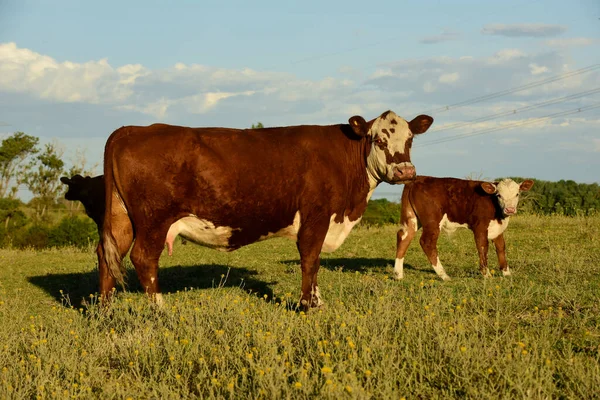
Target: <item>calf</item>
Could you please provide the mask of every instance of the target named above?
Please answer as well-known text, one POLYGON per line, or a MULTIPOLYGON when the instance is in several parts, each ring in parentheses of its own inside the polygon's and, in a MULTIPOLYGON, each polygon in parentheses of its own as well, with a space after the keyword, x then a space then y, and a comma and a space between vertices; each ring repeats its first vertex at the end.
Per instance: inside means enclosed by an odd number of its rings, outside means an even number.
POLYGON ((452 232, 459 227, 467 227, 473 231, 479 255, 479 265, 481 273, 486 277, 490 276, 487 264, 488 240, 493 240, 501 269, 505 276, 511 274, 506 259, 503 233, 508 226, 509 216, 516 214, 520 191, 527 191, 533 186, 533 181, 527 180, 519 184, 510 179, 492 183, 488 182, 450 178, 439 178, 422 176, 405 186, 402 197, 401 226, 397 234, 397 252, 394 270, 394 279, 402 279, 404 257, 408 247, 418 229, 418 222, 422 226, 423 232, 420 240, 420 244, 438 276, 444 280, 450 280, 443 267, 438 256, 437 242, 441 229, 452 232))

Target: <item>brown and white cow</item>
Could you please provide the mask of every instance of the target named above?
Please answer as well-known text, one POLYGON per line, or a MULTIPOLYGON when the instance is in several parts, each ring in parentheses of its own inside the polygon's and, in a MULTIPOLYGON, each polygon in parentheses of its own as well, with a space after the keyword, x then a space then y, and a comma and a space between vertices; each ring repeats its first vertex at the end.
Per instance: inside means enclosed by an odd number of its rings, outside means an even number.
POLYGON ((142 286, 151 298, 161 302, 158 278, 158 260, 166 238, 180 235, 196 243, 228 252, 258 241, 278 236, 295 240, 300 256, 302 275, 301 305, 305 308, 322 305, 317 280, 321 251, 333 251, 339 247, 364 213, 368 200, 378 184, 383 181, 393 184, 405 183, 415 177, 415 169, 409 157, 414 135, 424 133, 434 121, 430 116, 421 115, 408 122, 389 110, 368 122, 358 115, 350 118, 349 123, 326 126, 307 125, 260 129, 192 128, 157 124, 146 127, 130 126, 119 128, 107 140, 104 157, 106 207, 102 237, 99 249, 100 291, 102 296, 109 295, 116 282, 123 282, 122 259, 132 245, 130 257, 142 286))
MULTIPOLYGON (((61 182, 67 185, 68 189, 65 195, 65 199, 72 201, 80 201, 84 206, 86 213, 96 224, 100 233, 102 232, 102 223, 104 218, 105 208, 105 196, 104 175, 100 175, 92 178, 88 176, 84 177, 78 174, 70 178, 66 177, 60 177, 61 182)), ((168 236, 165 241, 167 246, 169 257, 173 252, 173 244, 177 234, 168 236)), ((185 239, 182 239, 182 243, 185 243, 185 239)))
POLYGON ((401 201, 401 227, 397 234, 397 251, 394 269, 394 278, 403 279, 403 265, 406 252, 420 224, 423 229, 420 244, 438 276, 444 280, 450 280, 443 267, 438 256, 437 241, 441 230, 452 232, 461 227, 467 227, 473 231, 479 256, 480 271, 485 277, 489 276, 487 261, 488 240, 493 240, 501 269, 505 276, 511 274, 506 259, 503 233, 507 228, 510 216, 516 214, 520 191, 529 191, 534 182, 528 179, 519 184, 510 179, 492 183, 480 181, 420 176, 410 183, 405 185, 401 201))

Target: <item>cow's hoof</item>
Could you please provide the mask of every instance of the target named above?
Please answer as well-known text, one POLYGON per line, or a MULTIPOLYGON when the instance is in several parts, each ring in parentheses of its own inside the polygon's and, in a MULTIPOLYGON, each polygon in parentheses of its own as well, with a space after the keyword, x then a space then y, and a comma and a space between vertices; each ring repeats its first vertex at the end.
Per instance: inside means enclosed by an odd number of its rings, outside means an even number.
POLYGON ((449 281, 452 279, 447 275, 446 274, 439 277, 444 281, 449 281))
POLYGON ((503 276, 508 276, 512 275, 512 273, 510 269, 508 267, 507 269, 502 271, 503 276))

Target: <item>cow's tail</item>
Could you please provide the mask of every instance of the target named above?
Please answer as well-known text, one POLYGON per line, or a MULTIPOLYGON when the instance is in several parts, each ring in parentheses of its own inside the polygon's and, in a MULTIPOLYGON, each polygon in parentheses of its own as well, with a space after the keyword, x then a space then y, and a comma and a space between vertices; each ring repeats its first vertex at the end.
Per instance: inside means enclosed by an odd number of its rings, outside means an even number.
POLYGON ((109 273, 113 276, 119 285, 125 286, 125 268, 120 254, 118 245, 112 231, 113 201, 116 197, 123 203, 122 197, 119 192, 117 182, 118 177, 114 168, 114 162, 113 158, 114 148, 114 137, 119 135, 117 130, 108 140, 105 148, 104 161, 105 208, 104 220, 101 238, 101 243, 103 256, 108 268, 109 273))

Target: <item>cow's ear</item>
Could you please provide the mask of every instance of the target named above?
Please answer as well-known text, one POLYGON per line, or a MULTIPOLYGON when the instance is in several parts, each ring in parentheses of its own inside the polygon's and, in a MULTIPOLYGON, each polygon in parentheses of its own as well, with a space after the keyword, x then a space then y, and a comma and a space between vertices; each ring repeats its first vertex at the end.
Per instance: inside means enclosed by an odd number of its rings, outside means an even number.
POLYGON ((534 184, 533 180, 524 180, 520 185, 520 191, 529 191, 534 184))
POLYGON ((493 183, 487 182, 482 182, 481 185, 482 189, 487 193, 489 194, 493 194, 496 193, 496 187, 493 183))
POLYGON ((369 129, 368 125, 364 118, 360 116, 354 116, 349 119, 349 122, 350 126, 355 134, 360 137, 364 137, 367 136, 369 129))
POLYGON ((70 185, 72 183, 71 180, 67 177, 61 177, 60 180, 63 184, 70 185))
POLYGON ((416 135, 417 134, 421 134, 427 131, 434 121, 433 118, 427 115, 419 115, 409 122, 409 126, 412 133, 416 135))

